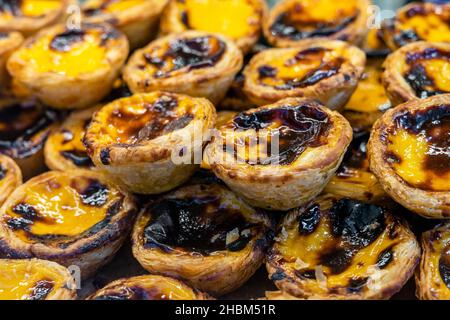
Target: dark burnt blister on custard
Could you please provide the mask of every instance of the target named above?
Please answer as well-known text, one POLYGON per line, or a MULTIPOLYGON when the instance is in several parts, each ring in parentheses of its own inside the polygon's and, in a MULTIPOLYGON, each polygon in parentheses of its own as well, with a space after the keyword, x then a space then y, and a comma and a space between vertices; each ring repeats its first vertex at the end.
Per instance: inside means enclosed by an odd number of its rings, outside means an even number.
POLYGON ((446 286, 450 289, 450 244, 443 249, 441 256, 439 260, 439 273, 442 279, 446 286))
MULTIPOLYGON (((61 150, 60 152, 61 156, 70 161, 75 165, 79 167, 83 167, 88 168, 94 166, 92 161, 88 155, 86 150, 73 147, 67 150, 61 150)), ((63 138, 62 145, 64 148, 65 144, 69 146, 77 142, 74 141, 75 137, 74 132, 68 129, 62 129, 63 138)), ((85 120, 84 122, 83 129, 86 130, 89 124, 90 120, 85 120)))
POLYGON ((355 169, 369 171, 369 165, 367 157, 367 144, 370 136, 370 132, 364 132, 355 135, 344 156, 343 162, 341 164, 336 173, 337 177, 344 178, 352 176, 352 173, 355 169))
POLYGON ((70 51, 73 45, 84 40, 85 31, 81 29, 69 29, 61 33, 54 36, 50 43, 50 48, 55 51, 66 52, 70 51))

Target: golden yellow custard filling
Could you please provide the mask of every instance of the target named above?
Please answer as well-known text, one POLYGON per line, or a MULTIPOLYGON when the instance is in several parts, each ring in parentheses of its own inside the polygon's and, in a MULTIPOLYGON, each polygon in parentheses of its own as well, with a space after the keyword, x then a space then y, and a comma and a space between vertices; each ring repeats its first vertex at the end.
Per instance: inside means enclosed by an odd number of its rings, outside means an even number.
POLYGON ((408 19, 408 18, 401 19, 399 25, 399 29, 404 31, 413 30, 419 39, 424 40, 431 42, 450 42, 450 17, 445 18, 444 16, 432 13, 426 13, 428 14, 415 15, 408 19))
POLYGON ((94 10, 96 9, 111 13, 121 12, 134 7, 143 4, 149 0, 112 0, 114 1, 108 0, 89 0, 91 1, 86 1, 85 6, 88 10, 94 10))
POLYGON ((60 10, 62 6, 62 0, 23 0, 21 1, 4 1, 8 4, 0 3, 0 19, 12 19, 16 16, 35 17, 40 17, 45 15, 53 11, 60 10))
POLYGON ((300 0, 302 1, 297 1, 292 5, 291 9, 288 13, 293 21, 301 21, 307 24, 307 22, 329 22, 334 23, 343 19, 343 17, 348 17, 354 15, 357 11, 357 1, 353 0, 342 1, 328 0, 300 0))
POLYGON ((0 300, 36 300, 49 299, 54 295, 55 291, 61 288, 66 284, 66 281, 59 271, 53 269, 44 263, 33 260, 0 260, 0 300))
POLYGON ((90 229, 107 218, 109 214, 108 209, 121 198, 120 192, 105 185, 95 178, 79 176, 72 177, 70 173, 54 172, 56 173, 43 180, 32 181, 27 184, 22 199, 11 205, 7 208, 4 218, 9 228, 13 230, 23 240, 27 242, 33 242, 37 239, 45 239, 57 236, 77 236, 90 229))
POLYGON ((328 289, 337 288, 353 288, 358 290, 368 284, 365 281, 374 271, 387 268, 391 262, 395 260, 396 253, 394 251, 395 246, 404 240, 403 236, 393 231, 398 227, 397 222, 380 207, 355 200, 341 199, 333 204, 327 199, 319 204, 313 204, 300 216, 296 222, 285 228, 285 238, 278 241, 276 247, 282 255, 286 267, 294 271, 296 276, 304 280, 309 279, 317 281, 308 281, 308 291, 319 293, 328 293, 328 289), (364 219, 364 226, 355 219, 364 219), (373 230, 367 231, 366 226, 371 225, 373 230))
POLYGON ((233 39, 238 39, 254 32, 255 27, 254 23, 260 20, 260 14, 257 2, 249 0, 179 0, 177 1, 181 14, 180 19, 185 24, 188 29, 219 33, 223 34, 233 39))

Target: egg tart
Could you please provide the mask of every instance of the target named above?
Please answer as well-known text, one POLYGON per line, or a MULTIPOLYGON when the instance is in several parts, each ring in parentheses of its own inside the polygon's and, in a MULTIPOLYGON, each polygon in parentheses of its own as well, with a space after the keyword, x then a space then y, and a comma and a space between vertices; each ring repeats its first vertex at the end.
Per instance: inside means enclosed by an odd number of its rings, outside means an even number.
POLYGON ((368 57, 378 57, 378 58, 386 56, 390 51, 383 37, 383 28, 371 28, 368 32, 364 41, 362 47, 368 57))
POLYGON ((146 45, 156 34, 161 13, 168 0, 87 0, 82 5, 83 21, 91 23, 110 23, 124 33, 127 37, 131 48, 137 48, 146 45))
POLYGON ((25 180, 45 170, 43 150, 45 142, 50 134, 58 125, 59 115, 54 111, 46 108, 35 101, 31 100, 24 101, 13 99, 2 99, 0 102, 0 153, 8 156, 14 159, 21 169, 25 180))
POLYGON ((378 58, 369 58, 364 73, 358 83, 356 89, 344 107, 343 115, 347 118, 355 132, 359 132, 370 131, 373 124, 383 113, 383 112, 391 107, 391 103, 388 97, 382 82, 382 78, 383 70, 382 66, 383 60, 378 58))
POLYGON ((439 95, 423 100, 412 100, 387 111, 375 124, 368 145, 368 152, 371 170, 377 177, 386 192, 395 200, 410 210, 428 218, 450 218, 450 94, 445 95, 439 95))
POLYGON ((16 163, 10 158, 4 155, 0 155, 0 206, 5 202, 8 197, 18 186, 22 184, 22 174, 20 169, 16 163))
POLYGON ((264 34, 269 43, 277 47, 292 47, 297 45, 299 41, 309 38, 315 38, 335 40, 341 40, 356 44, 361 43, 366 35, 367 29, 368 9, 371 2, 368 0, 348 0, 344 1, 326 0, 284 0, 277 3, 271 10, 268 18, 265 22, 263 28, 264 34))
POLYGON ((272 104, 240 113, 221 127, 205 150, 204 159, 218 177, 251 205, 272 210, 287 210, 305 204, 320 193, 337 170, 352 139, 352 130, 345 118, 338 113, 330 110, 314 100, 299 98, 287 98, 272 104))
POLYGON ((80 269, 81 278, 85 279, 92 275, 96 270, 110 261, 125 239, 132 226, 136 214, 134 199, 124 191, 113 184, 104 176, 89 170, 78 169, 63 171, 49 171, 31 179, 16 189, 6 201, 0 210, 0 256, 6 258, 36 258, 54 261, 66 266, 77 265, 80 269))
POLYGON ((9 86, 10 77, 6 69, 6 63, 11 54, 20 46, 23 41, 23 37, 20 33, 16 32, 0 32, 0 85, 2 86, 1 91, 5 91, 5 87, 9 86))
POLYGON ((169 190, 185 182, 197 168, 201 161, 201 155, 203 146, 215 124, 216 116, 215 108, 208 100, 201 98, 194 98, 184 95, 160 92, 155 92, 146 94, 137 94, 127 98, 118 99, 102 107, 94 116, 86 131, 84 143, 91 158, 96 166, 117 182, 133 192, 147 194, 161 193, 169 190))
POLYGON ((88 107, 101 100, 111 89, 128 54, 128 43, 126 37, 121 33, 108 25, 97 25, 83 24, 80 29, 68 29, 63 24, 44 29, 34 36, 26 40, 20 49, 13 53, 7 63, 7 69, 14 79, 30 91, 46 104, 52 107, 62 109, 72 109, 88 107))
POLYGON ((261 52, 253 57, 244 70, 244 92, 250 101, 258 105, 270 103, 288 97, 304 97, 316 99, 331 109, 339 109, 346 103, 355 89, 358 81, 364 71, 365 55, 363 51, 344 42, 338 41, 305 40, 294 48, 270 49, 261 52))
POLYGON ((420 268, 416 276, 417 295, 419 299, 426 300, 450 300, 450 223, 446 223, 422 234, 422 248, 423 252, 420 264, 420 268))
POLYGON ((384 21, 383 26, 383 37, 388 46, 393 50, 413 42, 421 41, 440 42, 450 42, 450 4, 445 4, 439 5, 428 2, 428 3, 413 2, 401 8, 397 12, 396 17, 384 21))
POLYGON ((221 34, 234 41, 241 50, 246 53, 253 47, 260 37, 263 20, 268 10, 265 0, 170 0, 164 11, 161 19, 160 30, 163 34, 176 33, 182 32, 188 30, 194 30, 221 34))
POLYGON ((132 238, 133 242, 133 254, 143 267, 150 272, 183 279, 189 284, 196 288, 218 296, 235 290, 248 280, 261 265, 265 256, 265 251, 270 244, 272 223, 266 214, 249 206, 225 187, 218 184, 190 184, 172 192, 149 204, 142 210, 134 227, 132 238))
POLYGON ((372 202, 380 200, 386 194, 374 175, 369 171, 369 163, 367 157, 367 144, 369 137, 369 132, 355 133, 354 137, 344 157, 344 159, 337 171, 325 188, 324 192, 343 197, 348 197, 354 199, 368 202, 372 202))
POLYGON ((63 171, 71 169, 84 168, 95 168, 93 163, 87 152, 82 140, 84 136, 87 127, 90 122, 91 118, 95 111, 99 109, 99 106, 95 106, 90 108, 73 112, 62 124, 62 125, 49 136, 45 144, 44 153, 46 165, 53 170, 59 170, 63 171))
POLYGON ((16 260, 10 259, 0 259, 0 300, 71 300, 76 299, 76 284, 69 271, 64 267, 54 262, 36 259, 20 259, 16 260))
POLYGON ((214 103, 219 102, 225 95, 235 76, 242 66, 243 60, 242 54, 233 42, 219 35, 193 31, 172 35, 155 40, 144 48, 136 51, 129 60, 124 70, 124 79, 133 93, 150 92, 157 90, 187 94, 196 97, 206 97, 214 103))
POLYGON ((383 74, 382 80, 392 104, 396 105, 412 99, 421 99, 430 97, 439 94, 450 93, 450 43, 438 43, 416 42, 403 47, 388 56, 384 64, 385 70, 383 74))
POLYGON ((4 0, 0 2, 0 32, 18 31, 27 36, 29 36, 35 33, 41 29, 61 21, 65 17, 66 9, 73 0, 4 0))
POLYGON ((280 290, 296 297, 312 299, 387 299, 400 290, 413 273, 420 257, 420 247, 413 234, 405 224, 390 213, 388 209, 382 206, 348 198, 337 197, 330 195, 322 195, 307 206, 290 212, 283 220, 274 245, 269 251, 267 261, 269 276, 280 290))
POLYGON ((121 279, 112 282, 89 297, 87 298, 90 300, 207 300, 211 299, 208 295, 190 287, 179 280, 173 278, 155 275, 143 275, 129 278, 121 279))

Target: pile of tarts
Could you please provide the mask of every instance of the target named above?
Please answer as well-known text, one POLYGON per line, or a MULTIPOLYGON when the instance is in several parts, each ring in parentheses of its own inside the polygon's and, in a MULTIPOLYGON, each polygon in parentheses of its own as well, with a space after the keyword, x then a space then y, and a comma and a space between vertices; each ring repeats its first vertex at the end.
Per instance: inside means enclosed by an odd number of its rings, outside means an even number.
POLYGON ((73 0, 0 0, 0 299, 215 299, 245 287, 257 270, 266 269, 271 291, 245 292, 248 298, 285 299, 390 299, 415 277, 416 294, 419 299, 450 299, 450 219, 450 166, 450 5, 412 3, 398 10, 395 17, 374 26, 370 0, 281 0, 270 11, 264 0, 87 0, 77 9, 73 0), (121 265, 121 276, 103 281, 106 266, 121 265), (97 290, 85 290, 94 278, 97 290), (124 256, 132 260, 120 264, 124 256))

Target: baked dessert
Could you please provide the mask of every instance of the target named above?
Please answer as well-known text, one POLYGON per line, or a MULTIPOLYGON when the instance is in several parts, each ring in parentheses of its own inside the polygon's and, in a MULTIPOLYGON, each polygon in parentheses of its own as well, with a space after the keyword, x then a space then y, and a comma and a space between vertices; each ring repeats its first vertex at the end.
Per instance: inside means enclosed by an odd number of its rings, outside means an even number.
POLYGON ((249 206, 225 187, 218 184, 189 184, 151 202, 142 210, 134 227, 132 236, 134 256, 145 269, 152 273, 181 278, 194 287, 217 296, 233 291, 247 281, 261 265, 265 256, 265 252, 271 241, 271 221, 266 214, 249 206))
POLYGON ((335 40, 341 40, 356 44, 360 44, 365 37, 367 32, 368 8, 371 3, 369 0, 348 0, 344 1, 324 0, 284 0, 277 3, 271 10, 268 18, 263 25, 264 34, 269 43, 277 47, 289 47, 296 46, 300 40, 311 38, 321 38, 322 41, 326 39, 335 40))
POLYGON ((362 45, 363 50, 365 51, 367 56, 373 58, 378 58, 383 57, 390 53, 390 50, 387 46, 384 40, 383 35, 383 28, 370 28, 362 45))
POLYGON ((444 223, 422 234, 422 248, 423 252, 418 273, 416 275, 416 284, 417 288, 416 293, 419 299, 426 300, 450 300, 450 223, 444 223))
POLYGON ((424 3, 420 2, 413 2, 403 7, 398 10, 395 17, 384 21, 382 29, 383 31, 383 37, 387 45, 393 50, 410 43, 419 41, 440 42, 450 42, 450 4, 437 4, 429 2, 424 3))
POLYGON ((137 48, 146 45, 156 34, 161 13, 167 2, 167 0, 88 0, 82 3, 82 13, 84 22, 93 23, 110 23, 124 33, 127 37, 131 48, 137 48))
POLYGON ((10 77, 6 69, 6 63, 11 54, 20 46, 23 41, 23 36, 18 32, 0 32, 0 81, 1 91, 5 94, 5 88, 9 86, 10 77))
POLYGON ((0 100, 0 153, 8 156, 14 159, 21 169, 25 181, 45 170, 43 150, 46 139, 50 134, 58 125, 59 115, 54 111, 46 108, 35 101, 31 100, 22 101, 8 98, 0 100))
POLYGON ((377 177, 386 192, 395 200, 410 210, 428 218, 450 218, 450 141, 449 137, 450 127, 450 94, 445 94, 421 100, 412 100, 387 111, 375 124, 368 145, 368 152, 371 170, 377 177))
POLYGON ((179 280, 173 278, 155 275, 143 275, 129 278, 120 279, 112 282, 89 297, 87 298, 90 300, 208 300, 209 296, 195 289, 191 288, 179 280))
POLYGON ((28 37, 41 29, 61 21, 64 17, 68 7, 74 0, 7 0, 0 3, 0 32, 18 31, 28 37))
POLYGON ((382 78, 387 93, 393 105, 397 105, 406 101, 419 98, 421 99, 433 96, 439 94, 450 93, 450 43, 439 43, 415 42, 401 48, 388 56, 384 64, 385 69, 382 78))
POLYGON ((221 34, 233 40, 242 51, 246 53, 253 47, 260 37, 262 28, 262 24, 267 12, 267 3, 263 0, 170 0, 162 15, 160 27, 160 32, 164 34, 177 33, 188 30, 193 30, 217 33, 221 34))
POLYGON ((45 162, 48 168, 52 170, 59 170, 63 171, 72 169, 95 168, 93 163, 87 152, 82 140, 83 139, 88 125, 95 111, 97 111, 101 106, 95 106, 87 109, 75 111, 68 116, 58 129, 53 131, 49 136, 45 144, 44 150, 45 162))
POLYGON ((124 35, 107 24, 99 25, 83 24, 80 29, 69 29, 63 25, 59 25, 44 29, 34 36, 26 40, 20 49, 13 53, 7 63, 7 69, 15 80, 29 90, 48 106, 61 109, 71 109, 84 108, 92 105, 99 101, 111 90, 114 81, 118 76, 120 70, 128 55, 128 42, 124 35))
POLYGON ((242 111, 257 107, 257 105, 250 101, 243 90, 245 80, 244 76, 241 71, 236 75, 229 88, 224 98, 217 107, 218 109, 223 110, 231 110, 242 111))
POLYGON ((385 207, 356 200, 328 195, 322 195, 307 206, 293 210, 283 219, 275 243, 268 253, 267 268, 270 277, 279 289, 295 297, 311 299, 387 299, 400 290, 412 275, 420 257, 420 247, 413 234, 404 223, 392 215, 385 207))
POLYGON ((213 103, 219 102, 225 95, 235 76, 242 66, 243 60, 242 54, 233 42, 219 35, 195 31, 190 31, 172 35, 155 40, 144 48, 136 51, 129 60, 124 70, 124 79, 133 93, 150 92, 157 90, 187 94, 192 96, 208 98, 213 103))
POLYGON ((218 177, 224 181, 232 190, 244 198, 250 205, 273 210, 287 210, 305 204, 320 193, 337 170, 352 139, 352 131, 348 122, 337 112, 329 110, 316 101, 302 98, 287 98, 272 104, 240 113, 221 127, 207 146, 204 153, 204 160, 218 177))
POLYGON ((367 144, 370 132, 361 132, 359 133, 354 133, 354 137, 345 155, 342 163, 335 174, 325 188, 323 192, 333 194, 342 197, 346 197, 362 201, 371 202, 376 202, 386 195, 383 189, 374 175, 369 171, 369 162, 367 158, 367 144))
POLYGON ((201 161, 201 156, 203 145, 207 141, 216 119, 216 112, 214 107, 208 100, 201 98, 195 98, 184 95, 160 92, 154 92, 145 94, 137 94, 127 98, 118 99, 102 107, 94 116, 86 131, 84 143, 91 158, 96 166, 119 184, 136 193, 153 194, 167 191, 185 182, 197 168, 201 161))
POLYGON ((76 284, 68 270, 64 267, 54 262, 44 260, 32 259, 21 259, 17 260, 9 259, 0 259, 0 300, 69 300, 76 299, 76 284))
POLYGON ((383 60, 378 58, 369 58, 362 77, 359 81, 356 89, 344 107, 343 115, 345 116, 352 126, 354 132, 359 132, 370 131, 373 124, 383 113, 386 110, 391 107, 391 103, 387 95, 384 87, 382 81, 383 67, 382 69, 383 60))
POLYGON ((8 197, 18 186, 22 184, 22 174, 20 169, 16 163, 9 157, 4 155, 0 155, 0 207, 8 197))
POLYGON ((136 210, 134 199, 127 193, 113 184, 108 178, 93 171, 77 169, 79 170, 51 171, 44 173, 29 180, 14 191, 0 209, 0 258, 36 258, 54 261, 65 266, 77 265, 80 269, 80 275, 84 280, 94 274, 96 270, 108 263, 122 244, 131 228, 134 221, 136 210))
POLYGON ((316 99, 331 109, 338 109, 343 107, 353 92, 363 72, 366 59, 364 52, 353 46, 341 41, 304 40, 293 48, 271 49, 265 50, 254 56, 244 70, 244 92, 250 101, 258 105, 270 103, 288 97, 304 97, 316 99))

